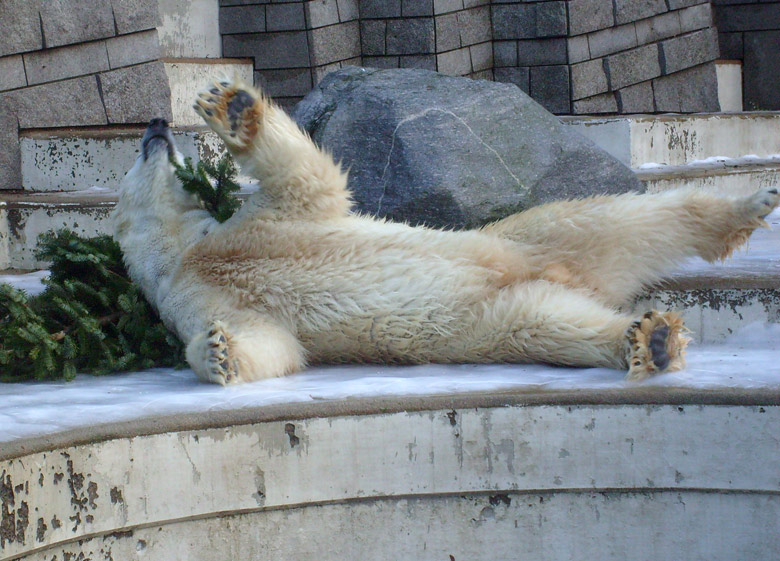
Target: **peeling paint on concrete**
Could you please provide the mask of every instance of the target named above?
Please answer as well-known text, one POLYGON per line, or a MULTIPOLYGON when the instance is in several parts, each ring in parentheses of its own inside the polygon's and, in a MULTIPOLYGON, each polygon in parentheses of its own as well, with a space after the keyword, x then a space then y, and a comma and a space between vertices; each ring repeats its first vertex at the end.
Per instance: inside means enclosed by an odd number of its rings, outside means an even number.
MULTIPOLYGON (((3 544, 0 557, 40 561, 84 555, 86 559, 186 558, 195 561, 218 558, 250 559, 270 550, 297 559, 389 558, 402 552, 405 559, 449 554, 461 559, 502 559, 495 548, 517 552, 521 544, 535 543, 540 527, 548 537, 561 528, 569 528, 569 546, 586 550, 600 528, 640 516, 649 532, 639 537, 652 541, 661 527, 678 547, 687 544, 687 532, 712 524, 733 524, 752 519, 751 536, 737 532, 725 546, 741 547, 760 536, 766 549, 779 540, 760 533, 780 510, 776 427, 780 419, 780 407, 649 405, 542 405, 471 409, 424 411, 278 421, 118 439, 34 454, 0 462, 3 544), (324 552, 316 537, 327 530, 329 548, 324 552), (494 544, 475 557, 471 544, 494 544), (707 516, 684 523, 685 517, 706 509, 707 516), (344 529, 361 519, 360 536, 344 529), (195 470, 201 475, 198 483, 183 475, 195 470), (425 555, 413 548, 424 542, 429 545, 425 555), (744 470, 744 457, 752 457, 751 470, 744 470), (397 535, 413 536, 399 545, 397 535)), ((614 560, 627 552, 628 540, 617 543, 614 560)))

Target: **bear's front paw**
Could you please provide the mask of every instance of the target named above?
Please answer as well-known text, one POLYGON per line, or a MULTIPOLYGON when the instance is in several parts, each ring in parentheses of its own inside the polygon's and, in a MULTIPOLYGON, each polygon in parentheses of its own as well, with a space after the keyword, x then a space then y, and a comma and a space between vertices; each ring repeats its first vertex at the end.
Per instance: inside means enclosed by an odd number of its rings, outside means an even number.
POLYGON ((224 80, 213 83, 210 88, 200 92, 193 108, 206 121, 207 125, 221 137, 232 151, 239 152, 246 150, 251 144, 257 134, 263 111, 264 103, 260 94, 252 89, 234 81, 224 80))
POLYGON ((645 313, 641 320, 634 322, 629 328, 626 334, 629 346, 628 355, 628 363, 629 369, 625 379, 632 381, 639 381, 661 373, 681 370, 685 366, 684 355, 689 339, 683 335, 686 330, 679 315, 674 313, 662 313, 655 311, 645 313))

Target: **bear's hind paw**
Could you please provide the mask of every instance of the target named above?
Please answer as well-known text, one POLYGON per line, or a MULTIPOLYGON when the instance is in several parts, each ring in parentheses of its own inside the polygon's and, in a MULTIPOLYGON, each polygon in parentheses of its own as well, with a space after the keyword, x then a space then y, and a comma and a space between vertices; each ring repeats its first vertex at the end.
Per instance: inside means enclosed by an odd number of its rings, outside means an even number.
POLYGON ((207 334, 203 334, 193 339, 187 349, 187 359, 198 377, 205 381, 219 384, 223 386, 240 382, 237 362, 231 351, 231 341, 232 337, 225 324, 220 321, 213 321, 210 326, 207 334))
POLYGON ((264 103, 260 94, 252 89, 234 81, 223 80, 213 83, 210 88, 200 92, 193 107, 196 111, 206 122, 209 127, 217 133, 234 152, 240 152, 247 149, 253 141, 258 131, 259 125, 263 112, 264 103))
POLYGON ((662 313, 655 311, 645 313, 641 320, 634 322, 627 331, 628 347, 628 372, 625 379, 632 381, 639 381, 661 373, 677 371, 685 366, 684 355, 689 340, 684 334, 686 330, 679 315, 674 313, 662 313))

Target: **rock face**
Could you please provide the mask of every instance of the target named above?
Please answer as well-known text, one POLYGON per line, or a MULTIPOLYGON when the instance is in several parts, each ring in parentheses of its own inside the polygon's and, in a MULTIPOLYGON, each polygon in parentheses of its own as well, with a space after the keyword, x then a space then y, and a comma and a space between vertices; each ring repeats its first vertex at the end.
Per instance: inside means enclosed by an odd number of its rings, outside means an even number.
POLYGON ((643 190, 641 185, 628 168, 584 138, 565 128, 558 120, 514 85, 450 77, 424 70, 381 70, 350 67, 329 74, 294 110, 293 116, 320 146, 327 148, 350 172, 350 185, 359 211, 399 221, 441 227, 474 227, 541 203, 565 198, 643 190))

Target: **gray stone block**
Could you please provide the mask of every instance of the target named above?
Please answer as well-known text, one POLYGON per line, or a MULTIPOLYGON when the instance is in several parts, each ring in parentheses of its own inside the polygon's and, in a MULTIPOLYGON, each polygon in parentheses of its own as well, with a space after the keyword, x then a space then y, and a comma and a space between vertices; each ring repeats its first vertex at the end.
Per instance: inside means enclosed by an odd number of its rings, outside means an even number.
POLYGON ((736 32, 734 33, 719 33, 719 42, 720 58, 726 59, 739 60, 743 59, 743 32, 736 32))
POLYGON ((387 20, 362 20, 360 24, 361 41, 363 54, 369 56, 386 55, 386 45, 385 41, 387 20))
POLYGON ((585 61, 591 58, 590 53, 587 35, 581 35, 579 36, 568 38, 568 51, 569 63, 575 63, 585 61))
POLYGON ((471 61, 473 72, 481 72, 489 69, 493 67, 493 53, 492 44, 489 42, 469 46, 471 61))
POLYGON ((434 14, 442 14, 460 10, 464 8, 463 0, 433 0, 434 14))
POLYGON ((443 53, 437 54, 437 68, 438 72, 451 76, 462 76, 470 74, 473 70, 471 66, 471 57, 469 47, 459 49, 443 53))
POLYGON ((157 29, 150 30, 121 36, 106 40, 109 63, 112 69, 153 61, 160 58, 160 50, 157 29))
POLYGON ((318 66, 361 56, 359 21, 353 21, 345 23, 316 29, 309 31, 309 41, 312 64, 318 66))
POLYGON ((340 22, 338 5, 337 0, 313 0, 305 3, 306 15, 306 19, 308 27, 313 28, 336 24, 340 22))
MULTIPOLYGON (((708 0, 668 0, 669 7, 671 10, 675 10, 699 4, 710 1, 708 0)), ((745 0, 738 0, 737 4, 738 3, 743 3, 745 0)), ((720 3, 716 1, 715 4, 720 3)), ((753 1, 749 0, 747 1, 753 1)))
POLYGON ((524 40, 518 41, 518 54, 517 65, 522 66, 558 65, 567 63, 567 40, 563 38, 524 40))
POLYGON ((492 13, 493 36, 495 40, 525 39, 538 38, 536 27, 536 6, 533 4, 508 4, 506 5, 491 5, 492 13))
POLYGON ((272 0, 219 0, 219 7, 226 6, 244 5, 255 4, 267 4, 272 3, 272 0))
POLYGON ((42 27, 46 47, 49 48, 115 36, 115 28, 114 17, 110 0, 49 0, 42 3, 40 9, 40 23, 42 27))
POLYGON ((612 0, 570 0, 568 3, 569 19, 569 32, 572 36, 610 27, 615 24, 613 9, 612 0))
POLYGON ((506 83, 510 83, 517 86, 526 93, 530 91, 530 68, 526 67, 509 67, 505 68, 494 68, 494 78, 496 82, 506 83))
POLYGON ((702 112, 716 112, 720 110, 717 92, 717 80, 715 66, 712 62, 653 80, 656 110, 660 112, 677 112, 681 113, 702 112))
POLYGON ((105 42, 99 41, 28 53, 24 55, 25 64, 28 80, 31 85, 54 81, 72 77, 104 71, 110 69, 105 42))
POLYGON ((718 34, 716 28, 710 28, 667 40, 660 43, 660 47, 663 51, 665 62, 665 73, 670 74, 717 59, 719 55, 718 42, 718 34))
POLYGON ((401 0, 360 0, 359 5, 360 19, 369 18, 384 18, 401 17, 401 0))
POLYGON ((493 69, 487 69, 482 71, 474 72, 468 75, 468 78, 475 80, 481 80, 494 81, 493 69))
POLYGON ((297 106, 293 116, 318 144, 326 148, 350 170, 349 182, 358 210, 400 221, 442 227, 475 227, 533 205, 552 200, 642 189, 633 172, 580 135, 573 134, 561 122, 513 85, 453 77, 417 70, 371 70, 350 68, 331 74, 297 106))
POLYGON ((392 69, 400 67, 400 56, 363 56, 363 67, 382 69, 392 69))
POLYGON ((343 62, 338 62, 312 68, 312 73, 313 79, 315 84, 321 81, 326 75, 330 73, 338 70, 342 68, 343 62))
POLYGON ((657 44, 650 44, 638 48, 613 55, 607 58, 607 69, 609 73, 610 89, 615 90, 654 78, 662 74, 659 62, 659 52, 657 44))
POLYGON ((638 44, 643 45, 681 34, 679 11, 665 13, 654 17, 638 21, 635 24, 638 44))
POLYGON ((465 9, 479 6, 488 5, 492 4, 492 0, 463 0, 463 4, 465 9))
POLYGON ((617 113, 617 104, 614 92, 605 93, 579 100, 573 102, 573 114, 598 114, 617 113))
POLYGON ((588 41, 591 57, 596 58, 633 48, 638 46, 637 37, 637 32, 633 23, 628 24, 606 29, 594 32, 588 35, 588 41))
POLYGON ((571 70, 572 96, 574 100, 591 97, 602 92, 606 92, 609 88, 607 77, 604 68, 603 59, 597 59, 572 65, 571 70))
POLYGON ((615 6, 615 18, 618 25, 635 21, 662 13, 668 10, 665 0, 614 0, 615 6))
POLYGON ((301 3, 290 3, 288 4, 274 4, 266 6, 265 21, 267 31, 271 32, 280 31, 294 31, 306 29, 306 22, 304 10, 304 5, 301 3))
POLYGON ((400 56, 399 68, 402 68, 420 69, 434 71, 436 70, 436 56, 432 54, 427 55, 400 56))
POLYGON ((493 51, 494 65, 497 67, 508 67, 517 66, 518 62, 518 41, 493 41, 493 51))
POLYGON ((342 22, 346 22, 360 19, 359 18, 359 0, 337 0, 340 20, 342 22))
POLYGON ((124 34, 154 29, 161 24, 161 20, 158 8, 158 0, 111 0, 111 4, 117 33, 124 34))
POLYGON ((305 30, 297 32, 261 33, 223 36, 223 56, 239 58, 250 57, 255 58, 255 69, 297 68, 310 66, 308 41, 305 30))
POLYGON ((288 69, 256 71, 254 74, 255 83, 259 85, 265 93, 275 98, 282 97, 288 97, 305 96, 313 87, 311 70, 307 68, 300 69, 288 69))
POLYGON ((9 90, 26 86, 27 84, 22 56, 20 55, 14 55, 0 58, 0 91, 9 90))
POLYGON ((492 34, 490 12, 490 6, 484 6, 457 12, 457 19, 461 46, 467 46, 482 43, 492 40, 492 34))
POLYGON ((551 66, 538 66, 530 68, 530 96, 549 111, 558 114, 567 114, 571 111, 569 89, 569 68, 566 64, 551 66))
POLYGON ((775 3, 769 4, 753 4, 726 6, 718 6, 717 13, 717 27, 720 32, 749 31, 780 29, 780 11, 775 3))
MULTIPOLYGON (((424 18, 407 18, 387 21, 386 44, 387 55, 406 55, 435 53, 434 21, 432 17, 424 18)), ((360 49, 358 45, 358 54, 360 54, 360 49)))
POLYGON ((39 128, 102 125, 106 124, 106 112, 102 103, 97 81, 95 76, 87 76, 35 86, 9 92, 5 95, 19 119, 19 127, 24 128, 39 128))
POLYGON ((254 33, 266 31, 266 17, 265 6, 261 5, 249 5, 245 6, 223 7, 219 9, 219 28, 222 35, 241 33, 254 33))
POLYGON ((778 73, 778 53, 780 53, 780 30, 763 31, 744 34, 744 51, 743 80, 744 88, 743 97, 745 110, 780 110, 780 73, 778 73))
POLYGON ((546 1, 533 4, 536 12, 535 17, 536 37, 548 37, 565 36, 567 33, 567 19, 566 2, 562 1, 546 1))
POLYGON ((36 50, 43 48, 43 41, 38 10, 39 0, 2 0, 2 33, 0 33, 0 56, 36 50))
POLYGON ((435 17, 435 25, 436 33, 435 37, 436 43, 436 51, 439 52, 447 51, 459 48, 461 46, 460 39, 460 35, 458 26, 457 13, 449 13, 435 17))
POLYGON ((616 92, 620 112, 625 114, 640 113, 650 113, 654 112, 654 97, 651 80, 624 88, 616 92))
POLYGON ((0 190, 7 189, 22 189, 21 160, 21 152, 18 137, 19 126, 16 114, 11 107, 11 102, 5 97, 13 94, 0 95, 0 190))
POLYGON ((433 15, 433 0, 402 0, 402 17, 409 17, 428 16, 433 15))
POLYGON ((162 62, 154 62, 107 72, 99 75, 108 122, 112 124, 125 123, 146 123, 152 118, 159 117, 171 120, 171 94, 167 76, 162 62))
POLYGON ((682 33, 711 27, 713 23, 712 10, 710 2, 694 6, 679 11, 680 24, 682 33))

